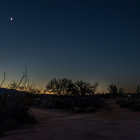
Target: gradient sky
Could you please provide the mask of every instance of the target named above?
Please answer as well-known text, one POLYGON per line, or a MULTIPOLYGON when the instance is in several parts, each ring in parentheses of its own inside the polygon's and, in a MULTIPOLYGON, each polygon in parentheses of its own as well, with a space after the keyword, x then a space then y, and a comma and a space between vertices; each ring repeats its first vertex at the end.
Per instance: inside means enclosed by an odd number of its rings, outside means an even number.
POLYGON ((33 82, 38 86, 44 88, 47 82, 53 78, 57 78, 66 77, 75 80, 83 80, 91 82, 99 82, 99 89, 105 90, 109 84, 113 83, 128 90, 135 91, 138 84, 140 84, 140 8, 140 0, 0 0, 0 77, 2 80, 3 72, 7 72, 7 77, 5 85, 12 80, 19 80, 23 72, 25 64, 27 65, 29 75, 33 82), (10 17, 14 17, 14 21, 10 21, 10 17))

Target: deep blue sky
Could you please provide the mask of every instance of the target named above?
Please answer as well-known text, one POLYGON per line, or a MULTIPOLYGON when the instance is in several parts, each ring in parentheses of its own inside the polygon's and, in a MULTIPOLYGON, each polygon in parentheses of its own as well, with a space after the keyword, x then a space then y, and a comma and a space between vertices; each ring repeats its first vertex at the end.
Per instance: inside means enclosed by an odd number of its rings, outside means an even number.
POLYGON ((30 77, 35 84, 44 88, 46 84, 50 79, 55 78, 66 77, 75 80, 80 79, 92 82, 99 81, 99 88, 106 89, 109 84, 113 83, 123 87, 127 90, 135 91, 138 84, 140 84, 140 8, 140 4, 139 0, 1 0, 0 3, 0 74, 1 80, 4 70, 7 74, 7 79, 6 84, 12 80, 18 80, 24 70, 24 65, 27 65, 30 77), (14 21, 9 20, 10 17, 14 17, 14 21))

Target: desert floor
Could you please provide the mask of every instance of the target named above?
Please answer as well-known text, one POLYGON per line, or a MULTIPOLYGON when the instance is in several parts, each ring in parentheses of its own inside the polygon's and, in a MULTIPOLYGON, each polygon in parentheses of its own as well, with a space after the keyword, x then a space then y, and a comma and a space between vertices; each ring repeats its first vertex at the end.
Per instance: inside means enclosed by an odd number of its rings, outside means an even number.
POLYGON ((26 126, 24 129, 11 131, 6 133, 5 136, 0 138, 2 140, 140 140, 140 112, 133 112, 127 109, 121 108, 115 102, 115 100, 107 99, 107 102, 106 100, 108 106, 104 108, 93 114, 69 114, 61 111, 40 109, 32 109, 32 112, 36 118, 38 122, 38 123, 32 126, 26 126))

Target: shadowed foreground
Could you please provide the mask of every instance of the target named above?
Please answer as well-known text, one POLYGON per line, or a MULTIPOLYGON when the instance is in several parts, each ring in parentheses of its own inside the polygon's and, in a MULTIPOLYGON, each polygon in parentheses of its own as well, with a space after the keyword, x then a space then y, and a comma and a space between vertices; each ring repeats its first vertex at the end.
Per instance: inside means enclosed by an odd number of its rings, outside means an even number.
POLYGON ((34 115, 39 123, 34 126, 28 126, 25 128, 21 130, 11 131, 12 132, 7 132, 5 136, 0 139, 5 140, 30 140, 28 139, 35 140, 88 140, 94 140, 92 139, 101 140, 134 140, 139 140, 140 138, 140 112, 132 112, 129 110, 122 108, 121 108, 116 104, 114 100, 108 100, 107 103, 108 106, 93 114, 81 114, 83 115, 76 114, 69 114, 59 111, 55 111, 39 109, 32 109, 34 115))

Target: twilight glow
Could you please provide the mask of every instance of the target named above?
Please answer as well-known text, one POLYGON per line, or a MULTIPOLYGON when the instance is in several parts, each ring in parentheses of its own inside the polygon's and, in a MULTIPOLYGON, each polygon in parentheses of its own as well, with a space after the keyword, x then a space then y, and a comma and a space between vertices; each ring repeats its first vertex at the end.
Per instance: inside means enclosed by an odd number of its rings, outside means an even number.
POLYGON ((139 64, 140 56, 139 54, 140 50, 140 7, 140 1, 121 0, 109 1, 103 0, 100 1, 96 0, 73 0, 69 1, 61 0, 46 1, 42 0, 25 0, 21 1, 17 0, 8 0, 4 1, 0 1, 0 8, 1 10, 0 15, 1 19, 0 26, 0 47, 1 51, 0 58, 0 77, 2 78, 4 72, 8 73, 5 85, 6 87, 10 81, 20 79, 26 63, 29 75, 31 79, 38 87, 45 88, 46 83, 53 78, 57 78, 66 77, 75 80, 83 80, 91 82, 99 82, 99 91, 106 91, 109 84, 114 83, 120 87, 124 87, 127 91, 131 91, 135 92, 138 84, 140 84, 140 62, 139 64), (10 16, 10 22, 8 19, 10 16))

